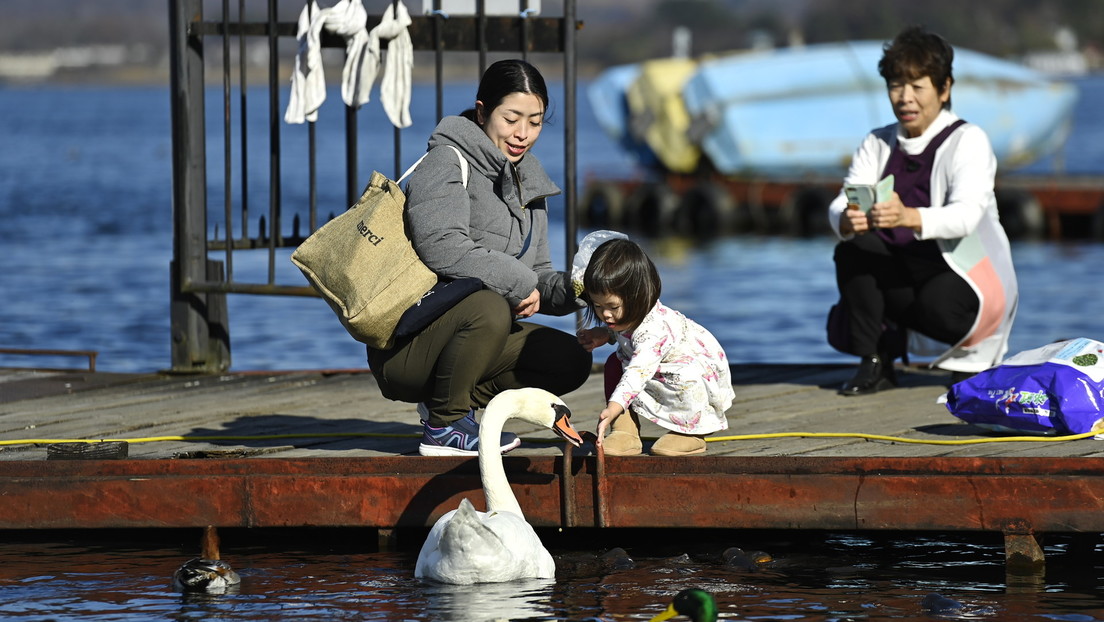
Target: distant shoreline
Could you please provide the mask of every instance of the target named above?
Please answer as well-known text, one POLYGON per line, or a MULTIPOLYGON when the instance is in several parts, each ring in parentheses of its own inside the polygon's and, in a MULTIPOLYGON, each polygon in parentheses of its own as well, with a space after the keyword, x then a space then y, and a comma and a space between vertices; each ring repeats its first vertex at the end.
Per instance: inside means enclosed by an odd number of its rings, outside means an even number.
MULTIPOLYGON (((77 69, 61 69, 47 76, 22 77, 0 75, 0 87, 31 87, 43 85, 94 86, 168 86, 170 82, 170 71, 167 61, 156 65, 138 64, 85 67, 77 69)), ((477 83, 478 77, 474 72, 477 61, 474 55, 470 61, 447 63, 443 71, 443 79, 447 82, 468 81, 477 83)), ((562 58, 558 55, 549 55, 543 59, 535 54, 531 61, 538 65, 549 81, 562 81, 563 72, 562 58)), ((413 79, 415 83, 433 83, 437 76, 431 62, 420 66, 415 64, 413 79)), ((253 71, 247 68, 248 84, 258 86, 267 84, 267 70, 262 66, 257 66, 253 71)), ((587 80, 599 74, 604 68, 593 64, 579 65, 577 71, 580 80, 587 80)), ((289 84, 293 62, 282 62, 279 71, 279 84, 289 84)), ((222 85, 221 73, 209 65, 207 69, 207 82, 210 87, 222 85)), ((336 83, 340 80, 341 67, 336 65, 326 65, 327 79, 336 83)), ((231 84, 237 86, 240 82, 234 66, 231 84)))

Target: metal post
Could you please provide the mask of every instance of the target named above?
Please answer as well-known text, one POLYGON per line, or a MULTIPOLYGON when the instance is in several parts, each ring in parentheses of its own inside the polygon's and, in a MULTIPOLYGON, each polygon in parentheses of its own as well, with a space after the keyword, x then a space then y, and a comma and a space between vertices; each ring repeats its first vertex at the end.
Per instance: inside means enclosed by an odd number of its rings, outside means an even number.
POLYGON ((280 126, 282 119, 279 108, 278 64, 278 23, 277 19, 278 5, 277 0, 269 0, 267 14, 267 32, 269 56, 268 71, 269 111, 269 186, 270 190, 268 232, 267 236, 268 256, 268 281, 270 285, 275 283, 275 249, 282 243, 281 190, 282 184, 280 159, 281 155, 280 126))
POLYGON ((443 64, 444 52, 442 31, 443 27, 442 20, 448 17, 443 13, 441 5, 441 0, 434 0, 433 5, 433 35, 435 56, 436 116, 436 121, 440 122, 444 115, 443 110, 443 64))
POLYGON ((564 136, 565 192, 564 197, 565 221, 566 263, 565 270, 569 271, 576 251, 577 221, 576 203, 577 199, 577 103, 576 98, 577 76, 576 43, 576 0, 565 0, 564 7, 564 105, 565 111, 564 136))
POLYGON ((206 201, 203 48, 201 39, 188 33, 190 24, 202 21, 201 0, 170 0, 170 35, 173 184, 172 192, 173 230, 173 257, 170 281, 171 348, 172 370, 179 372, 213 372, 228 369, 230 364, 228 327, 217 323, 226 321, 226 295, 188 291, 191 283, 208 281, 208 274, 221 272, 221 263, 208 261, 206 254, 206 201))

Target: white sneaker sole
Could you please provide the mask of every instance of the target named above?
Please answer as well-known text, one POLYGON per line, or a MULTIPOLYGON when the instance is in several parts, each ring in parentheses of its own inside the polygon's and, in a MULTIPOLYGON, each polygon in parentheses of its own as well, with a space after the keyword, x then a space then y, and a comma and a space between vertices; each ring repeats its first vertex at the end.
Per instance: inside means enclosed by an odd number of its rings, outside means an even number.
MULTIPOLYGON (((477 456, 478 452, 449 447, 434 445, 419 444, 419 454, 423 456, 477 456)), ((511 443, 501 446, 501 453, 505 454, 519 446, 521 442, 521 438, 516 438, 511 443)))

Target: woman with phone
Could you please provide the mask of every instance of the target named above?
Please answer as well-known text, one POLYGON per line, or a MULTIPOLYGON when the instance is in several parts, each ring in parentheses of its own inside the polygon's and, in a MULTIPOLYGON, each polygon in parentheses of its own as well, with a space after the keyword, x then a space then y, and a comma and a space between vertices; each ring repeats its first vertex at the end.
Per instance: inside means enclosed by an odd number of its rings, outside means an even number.
POLYGON ((871 131, 856 151, 842 186, 874 186, 892 176, 892 193, 865 211, 842 190, 829 207, 829 221, 840 240, 833 252, 841 301, 829 312, 828 339, 833 348, 861 357, 856 374, 839 388, 839 394, 850 396, 869 394, 897 386, 893 360, 911 353, 935 357, 930 366, 952 371, 952 379, 982 371, 1002 362, 1019 295, 1007 237, 999 222, 994 191, 996 159, 985 131, 957 117, 951 110, 953 49, 943 38, 920 27, 909 27, 886 45, 879 66, 897 122, 871 131))

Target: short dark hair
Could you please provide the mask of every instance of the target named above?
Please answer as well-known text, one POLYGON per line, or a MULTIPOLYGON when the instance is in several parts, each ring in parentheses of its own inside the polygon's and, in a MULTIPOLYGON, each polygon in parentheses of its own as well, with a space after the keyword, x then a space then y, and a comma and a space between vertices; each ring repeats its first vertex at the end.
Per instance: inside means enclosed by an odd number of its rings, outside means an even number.
MULTIPOLYGON (((900 32, 892 42, 886 43, 883 47, 883 55, 878 65, 879 72, 888 85, 895 80, 915 80, 926 76, 930 78, 936 89, 942 93, 954 83, 952 68, 954 56, 953 47, 941 36, 926 30, 923 26, 911 26, 900 32)), ((950 109, 951 105, 949 96, 942 108, 950 109)))
MULTIPOLYGON (((661 280, 654 264, 642 248, 632 240, 616 238, 602 244, 593 252, 584 274, 584 292, 591 293, 613 294, 621 298, 623 314, 620 322, 634 329, 654 307, 661 293, 661 280)), ((595 322, 598 318, 588 297, 588 313, 595 322)))
MULTIPOLYGON (((486 114, 498 107, 507 96, 516 93, 534 94, 541 100, 547 118, 549 103, 548 92, 544 78, 536 67, 526 61, 519 59, 508 59, 495 62, 486 69, 480 81, 476 95, 476 100, 482 102, 486 114)), ((464 111, 461 115, 476 121, 475 107, 464 111)))

